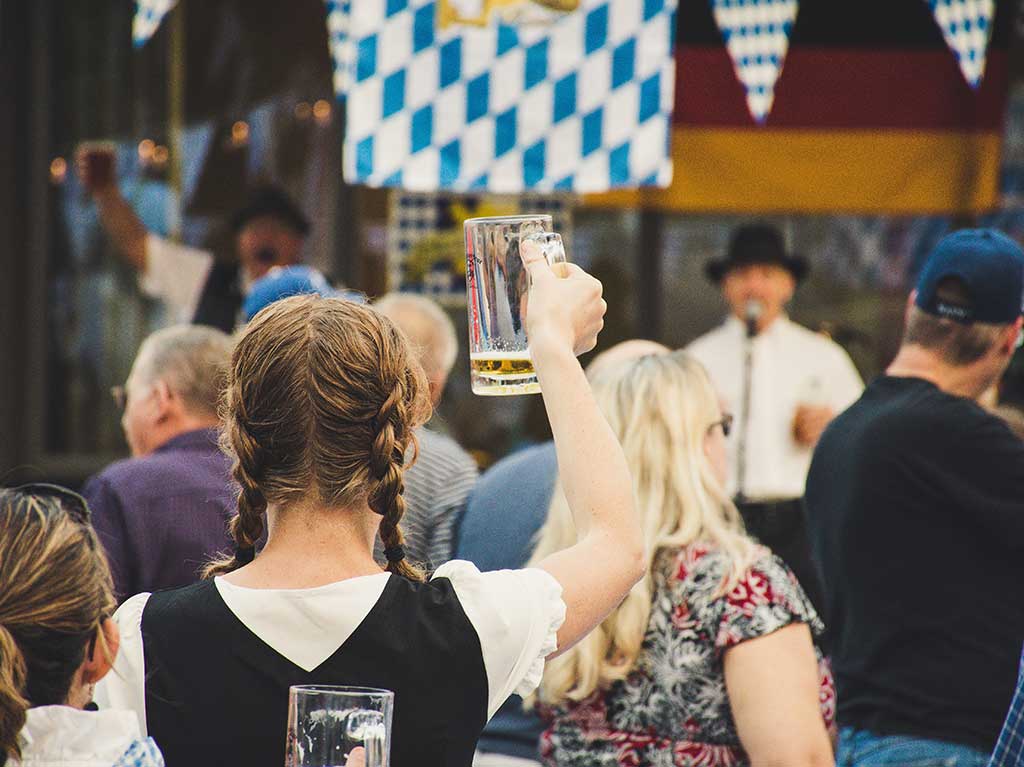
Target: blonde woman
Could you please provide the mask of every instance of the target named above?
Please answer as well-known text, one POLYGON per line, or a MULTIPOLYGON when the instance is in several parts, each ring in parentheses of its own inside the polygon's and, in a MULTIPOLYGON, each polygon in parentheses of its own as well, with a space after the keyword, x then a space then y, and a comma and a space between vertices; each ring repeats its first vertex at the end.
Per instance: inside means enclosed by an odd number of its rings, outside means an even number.
MULTIPOLYGON (((546 668, 538 697, 551 721, 541 740, 544 763, 561 767, 661 766, 688 767, 762 766, 816 767, 833 764, 828 731, 834 715, 834 686, 813 640, 824 628, 800 586, 783 562, 745 535, 737 511, 723 489, 727 470, 725 441, 732 419, 722 413, 703 367, 684 352, 649 357, 605 370, 593 380, 594 392, 628 459, 650 559, 648 573, 601 626, 546 668)), ((560 493, 556 493, 549 518, 541 532, 535 562, 574 544, 576 533, 560 493)))

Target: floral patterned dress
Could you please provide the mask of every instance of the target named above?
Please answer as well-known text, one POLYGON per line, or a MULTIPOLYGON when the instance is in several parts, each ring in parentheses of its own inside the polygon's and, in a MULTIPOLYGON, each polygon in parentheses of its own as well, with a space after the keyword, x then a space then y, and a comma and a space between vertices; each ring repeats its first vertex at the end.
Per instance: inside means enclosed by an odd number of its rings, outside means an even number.
MULTIPOLYGON (((550 724, 540 740, 543 763, 557 767, 738 767, 749 764, 738 737, 725 686, 723 651, 744 641, 767 635, 792 623, 807 623, 816 637, 825 629, 796 579, 783 562, 763 548, 735 588, 724 597, 713 597, 729 564, 726 556, 712 547, 697 542, 681 550, 666 550, 657 557, 654 569, 654 596, 649 624, 635 668, 628 677, 574 705, 542 711, 550 724)), ((821 712, 828 728, 834 723, 835 692, 830 670, 819 652, 821 712)))

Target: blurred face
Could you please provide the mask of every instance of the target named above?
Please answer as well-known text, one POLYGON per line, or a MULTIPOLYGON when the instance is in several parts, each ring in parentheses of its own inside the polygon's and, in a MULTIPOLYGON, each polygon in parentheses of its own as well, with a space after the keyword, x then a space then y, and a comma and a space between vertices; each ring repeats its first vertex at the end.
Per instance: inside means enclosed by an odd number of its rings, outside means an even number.
POLYGON ((776 319, 792 297, 796 286, 795 280, 788 270, 775 264, 751 264, 730 270, 723 278, 721 284, 722 293, 732 312, 739 319, 744 320, 747 303, 752 300, 759 301, 762 306, 762 313, 759 325, 759 330, 763 329, 776 319))
POLYGON ((251 282, 265 275, 272 267, 289 265, 299 263, 301 257, 302 237, 274 218, 263 217, 251 220, 239 231, 236 240, 236 250, 247 279, 251 282))

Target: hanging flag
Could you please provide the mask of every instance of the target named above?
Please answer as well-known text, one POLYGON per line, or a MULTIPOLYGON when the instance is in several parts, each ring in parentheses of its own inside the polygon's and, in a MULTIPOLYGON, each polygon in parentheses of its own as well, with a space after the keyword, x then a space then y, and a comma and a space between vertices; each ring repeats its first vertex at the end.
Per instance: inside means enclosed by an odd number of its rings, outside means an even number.
POLYGON ((353 57, 353 50, 349 33, 351 0, 324 0, 327 14, 327 27, 329 48, 333 65, 333 88, 337 97, 343 98, 349 86, 353 57))
POLYGON ((708 0, 679 0, 677 54, 677 87, 673 118, 674 180, 669 188, 586 197, 587 204, 643 206, 683 212, 765 214, 777 213, 895 215, 938 214, 978 214, 998 206, 1010 75, 1009 57, 1016 5, 997 2, 984 79, 976 90, 969 87, 949 50, 926 2, 802 0, 768 123, 756 128, 708 0))
POLYGON ((984 75, 987 50, 992 31, 992 25, 995 9, 995 0, 929 0, 934 17, 950 50, 955 54, 964 77, 972 88, 978 87, 984 75))
POLYGON ((356 0, 352 3, 349 32, 355 54, 347 96, 345 178, 351 183, 419 190, 486 191, 500 193, 559 190, 584 192, 648 185, 666 186, 670 181, 669 128, 674 88, 674 62, 671 54, 676 0, 476 0, 356 0), (518 5, 546 8, 575 8, 538 22, 536 13, 527 14, 532 23, 510 24, 509 19, 522 19, 518 5))
POLYGON ((776 82, 780 75, 789 44, 790 33, 797 14, 798 0, 712 0, 714 17, 723 37, 737 77, 745 89, 748 109, 758 123, 763 123, 771 110, 776 82))
POLYGON ((139 48, 145 45, 157 30, 166 14, 171 11, 176 4, 177 0, 137 0, 132 30, 134 47, 139 48))

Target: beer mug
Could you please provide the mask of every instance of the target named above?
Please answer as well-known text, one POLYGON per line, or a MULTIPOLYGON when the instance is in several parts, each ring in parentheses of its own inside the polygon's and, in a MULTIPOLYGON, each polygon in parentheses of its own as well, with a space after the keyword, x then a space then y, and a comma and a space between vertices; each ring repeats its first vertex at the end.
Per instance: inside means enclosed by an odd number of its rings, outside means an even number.
POLYGON ((394 695, 391 691, 373 688, 322 685, 290 686, 287 724, 286 767, 388 767, 394 695))
POLYGON ((526 241, 535 241, 549 264, 566 261, 560 236, 552 231, 551 215, 519 215, 469 219, 464 222, 467 260, 467 303, 469 319, 471 386, 476 395, 495 396, 539 393, 540 389, 531 359, 525 327, 526 304, 529 287, 529 275, 520 253, 520 245, 526 241))

